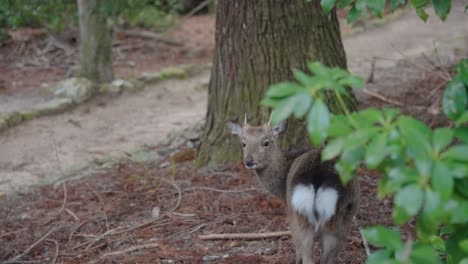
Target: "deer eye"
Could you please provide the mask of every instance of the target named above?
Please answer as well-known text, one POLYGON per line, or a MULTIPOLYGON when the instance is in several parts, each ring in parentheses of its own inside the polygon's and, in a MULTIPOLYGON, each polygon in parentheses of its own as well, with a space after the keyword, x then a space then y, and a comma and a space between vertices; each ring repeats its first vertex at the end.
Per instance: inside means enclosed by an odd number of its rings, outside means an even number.
POLYGON ((269 141, 268 140, 262 143, 263 148, 264 147, 268 147, 269 145, 269 141))
POLYGON ((244 142, 242 142, 242 147, 245 148, 246 147, 246 143, 244 142))

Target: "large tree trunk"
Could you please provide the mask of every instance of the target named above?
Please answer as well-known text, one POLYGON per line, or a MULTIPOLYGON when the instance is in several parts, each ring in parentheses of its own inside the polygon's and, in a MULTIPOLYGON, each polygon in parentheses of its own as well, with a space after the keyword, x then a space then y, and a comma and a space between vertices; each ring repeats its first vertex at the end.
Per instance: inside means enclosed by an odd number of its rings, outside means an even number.
POLYGON ((107 24, 104 6, 104 1, 88 0, 78 0, 80 36, 80 76, 82 76, 99 83, 109 82, 113 80, 112 55, 112 33, 107 24))
MULTIPOLYGON (((246 112, 249 116, 248 120, 250 124, 259 124, 267 121, 269 117, 269 109, 261 107, 259 103, 264 96, 266 90, 271 84, 293 78, 291 68, 306 69, 306 62, 319 61, 328 66, 347 67, 345 54, 341 39, 339 24, 334 10, 328 16, 323 13, 318 0, 308 2, 304 0, 264 0, 260 1, 244 0, 219 0, 217 9, 216 30, 216 47, 209 88, 208 109, 205 126, 197 159, 198 166, 211 162, 230 162, 240 160, 241 149, 238 142, 230 136, 224 126, 224 121, 230 119, 242 119, 246 112)), ((291 120, 289 128, 281 143, 284 150, 301 146, 309 143, 304 121, 291 120)), ((342 110, 331 96, 328 101, 330 109, 338 113, 342 110)), ((351 110, 355 109, 356 100, 352 98, 346 102, 351 110)))

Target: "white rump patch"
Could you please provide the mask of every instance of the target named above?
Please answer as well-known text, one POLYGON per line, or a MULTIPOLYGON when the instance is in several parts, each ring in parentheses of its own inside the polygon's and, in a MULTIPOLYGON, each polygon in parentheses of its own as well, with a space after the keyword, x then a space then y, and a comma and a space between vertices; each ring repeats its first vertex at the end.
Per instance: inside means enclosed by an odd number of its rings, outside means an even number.
POLYGON ((308 186, 302 184, 298 184, 300 185, 295 186, 292 194, 291 201, 292 206, 295 211, 307 217, 309 221, 309 223, 314 224, 315 222, 314 210, 314 206, 315 192, 313 184, 308 186))
POLYGON ((322 187, 318 189, 317 194, 315 198, 315 209, 319 216, 318 222, 316 226, 316 231, 324 223, 327 221, 335 214, 338 197, 338 193, 335 189, 331 188, 322 188, 322 187))

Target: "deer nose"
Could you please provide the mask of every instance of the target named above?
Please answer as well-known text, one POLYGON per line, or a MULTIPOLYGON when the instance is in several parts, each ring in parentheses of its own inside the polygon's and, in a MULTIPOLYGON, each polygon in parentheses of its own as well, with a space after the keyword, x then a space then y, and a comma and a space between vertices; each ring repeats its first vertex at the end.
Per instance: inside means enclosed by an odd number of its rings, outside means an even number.
POLYGON ((244 161, 246 168, 250 169, 254 169, 256 164, 255 164, 252 156, 248 155, 248 157, 247 155, 244 161))

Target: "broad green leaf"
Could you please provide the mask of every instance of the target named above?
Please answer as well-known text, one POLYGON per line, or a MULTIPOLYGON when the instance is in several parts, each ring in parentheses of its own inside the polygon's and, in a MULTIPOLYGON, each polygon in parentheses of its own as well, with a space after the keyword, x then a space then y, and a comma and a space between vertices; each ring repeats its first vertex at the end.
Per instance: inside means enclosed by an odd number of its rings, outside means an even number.
POLYGON ((429 4, 429 0, 411 0, 408 2, 410 2, 412 6, 416 8, 416 9, 425 7, 426 6, 429 4))
POLYGON ((343 69, 336 67, 331 70, 331 75, 333 79, 337 80, 341 79, 350 75, 351 74, 347 71, 343 69))
POLYGON ((372 244, 385 247, 390 249, 395 250, 402 248, 403 246, 399 232, 395 230, 381 226, 375 226, 373 227, 365 228, 362 232, 364 237, 372 244))
POLYGON ((461 78, 454 78, 447 86, 444 92, 442 103, 442 108, 444 112, 450 119, 455 120, 462 115, 467 107, 467 94, 466 89, 460 79, 461 78))
POLYGON ((457 119, 455 123, 457 127, 461 126, 463 124, 468 122, 468 110, 464 110, 466 111, 457 119))
POLYGON ((418 8, 417 7, 416 12, 420 19, 424 21, 425 22, 426 22, 429 15, 425 12, 425 7, 421 7, 423 8, 418 8))
POLYGON ((397 193, 395 197, 395 201, 396 209, 401 209, 404 214, 406 215, 402 215, 398 219, 394 218, 395 223, 400 224, 405 222, 418 213, 423 203, 424 193, 420 186, 416 184, 411 184, 404 187, 397 193))
POLYGON ((275 125, 286 119, 293 113, 296 103, 296 96, 292 96, 282 100, 273 110, 271 114, 271 122, 274 126, 275 125))
POLYGON ((445 244, 446 242, 447 260, 446 264, 461 264, 463 260, 467 258, 467 252, 466 252, 461 248, 459 242, 465 240, 468 236, 468 225, 467 227, 465 223, 465 228, 463 228, 463 226, 459 229, 455 230, 455 232, 450 236, 446 239, 445 244))
POLYGON ((405 0, 391 0, 390 5, 391 11, 393 11, 404 4, 405 2, 405 0))
MULTIPOLYGON (((457 75, 466 87, 468 87, 468 59, 464 58, 466 59, 462 59, 457 66, 457 75)), ((468 8, 468 5, 467 6, 468 8)), ((465 11, 466 13, 466 10, 465 11)))
POLYGON ((360 77, 352 75, 350 75, 338 81, 339 84, 345 86, 351 87, 353 88, 360 89, 364 88, 365 84, 364 80, 360 77))
POLYGON ((268 106, 272 108, 274 108, 283 100, 276 98, 267 97, 261 100, 263 101, 259 102, 263 105, 268 106))
POLYGON ((377 123, 382 123, 384 122, 384 118, 381 111, 380 111, 375 108, 367 108, 367 109, 360 111, 356 113, 353 113, 353 116, 359 124, 361 126, 370 126, 377 123))
POLYGON ((436 13, 440 18, 441 20, 445 21, 450 11, 451 7, 451 0, 432 0, 433 5, 436 13))
POLYGON ((347 137, 345 148, 352 148, 358 146, 363 146, 376 134, 380 131, 380 129, 376 127, 369 127, 361 129, 355 131, 347 137))
POLYGON ((448 212, 445 212, 441 206, 441 199, 439 193, 426 189, 426 195, 423 210, 418 220, 417 225, 418 238, 428 241, 434 235, 436 235, 439 227, 444 215, 448 215, 448 212))
POLYGON ((435 151, 438 153, 441 151, 452 142, 453 138, 453 132, 451 129, 447 128, 439 128, 434 131, 432 139, 432 143, 435 151))
MULTIPOLYGON (((309 70, 315 75, 329 77, 331 77, 331 70, 322 64, 318 62, 312 62, 314 63, 309 63, 308 66, 309 70)), ((322 2, 325 1, 331 1, 335 2, 335 0, 322 0, 322 2)))
POLYGON ((447 166, 441 162, 437 162, 434 167, 433 169, 432 176, 432 188, 439 193, 442 199, 448 199, 451 195, 453 191, 454 184, 454 180, 451 174, 451 172, 447 166))
POLYGON ((468 200, 462 200, 458 202, 456 210, 454 210, 451 216, 450 221, 451 224, 458 224, 467 223, 468 215, 468 200))
POLYGON ((383 11, 385 7, 386 0, 368 0, 367 6, 376 16, 381 17, 382 17, 383 11))
POLYGON ((338 137, 345 136, 349 134, 353 131, 353 129, 348 120, 346 116, 342 115, 332 115, 328 132, 329 137, 338 137))
POLYGON ((454 132, 455 137, 456 137, 462 141, 466 144, 468 144, 468 126, 466 127, 460 127, 455 129, 454 132))
POLYGON ((325 14, 328 14, 333 8, 335 4, 335 1, 337 0, 321 0, 321 5, 323 10, 325 14))
POLYGON ((314 103, 307 117, 307 128, 311 138, 312 143, 317 146, 321 144, 327 136, 327 132, 330 122, 330 115, 327 106, 321 99, 317 99, 314 103))
POLYGON ((383 112, 386 120, 389 124, 396 116, 398 116, 400 112, 400 109, 396 108, 383 108, 383 112))
POLYGON ((458 243, 460 248, 465 252, 468 254, 468 238, 466 239, 465 239, 461 241, 458 243))
POLYGON ((439 236, 436 235, 432 236, 430 240, 433 248, 439 251, 444 252, 445 252, 445 245, 444 240, 439 236))
POLYGON ((348 6, 351 5, 354 0, 340 0, 338 3, 338 7, 341 9, 343 9, 348 6))
POLYGON ((410 257, 411 263, 421 263, 442 264, 442 262, 439 255, 431 246, 424 244, 416 242, 411 251, 410 257))
POLYGON ((441 154, 441 158, 446 159, 451 159, 455 160, 468 162, 468 144, 465 144, 461 145, 456 145, 451 147, 441 154))
POLYGON ((309 87, 315 85, 314 80, 312 77, 301 71, 296 69, 293 69, 293 73, 296 80, 297 80, 303 85, 306 87, 309 87))
POLYGON ((455 189, 457 193, 458 194, 466 199, 468 199, 468 180, 464 179, 456 179, 455 182, 455 189))
POLYGON ((332 159, 338 156, 342 151, 344 146, 345 140, 344 138, 337 138, 330 141, 323 150, 321 154, 321 158, 323 162, 324 161, 332 159))
POLYGON ((266 94, 267 97, 280 98, 282 98, 290 96, 297 93, 297 92, 305 90, 304 89, 304 88, 296 83, 290 82, 283 82, 271 85, 266 94))
POLYGON ((296 118, 300 118, 304 116, 309 110, 310 107, 312 103, 312 98, 310 94, 305 92, 300 92, 295 95, 296 99, 296 105, 294 108, 294 114, 296 118))
POLYGON ((373 169, 375 168, 382 162, 386 155, 386 153, 387 133, 381 133, 383 134, 376 135, 370 142, 367 148, 366 152, 365 161, 368 168, 373 169))
POLYGON ((347 18, 347 22, 350 24, 358 20, 361 15, 363 11, 362 9, 358 9, 357 6, 359 5, 355 4, 354 3, 348 14, 347 18))
POLYGON ((360 162, 364 155, 365 151, 363 147, 354 147, 356 148, 349 149, 344 151, 339 162, 335 164, 335 168, 338 173, 343 184, 346 184, 354 175, 355 171, 359 166, 360 162))
POLYGON ((386 249, 381 249, 383 250, 378 250, 374 252, 370 255, 366 261, 366 264, 396 264, 400 263, 393 259, 392 253, 390 250, 386 249))

